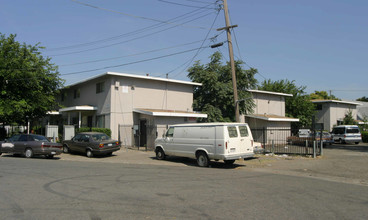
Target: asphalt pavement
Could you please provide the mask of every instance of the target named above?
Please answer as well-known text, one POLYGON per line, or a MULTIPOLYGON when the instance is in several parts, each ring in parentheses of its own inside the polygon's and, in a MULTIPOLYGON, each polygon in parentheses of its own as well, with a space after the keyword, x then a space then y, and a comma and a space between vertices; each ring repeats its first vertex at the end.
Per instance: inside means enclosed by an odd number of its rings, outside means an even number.
MULTIPOLYGON (((237 160, 233 166, 226 166, 222 161, 216 162, 212 161, 210 167, 212 168, 243 169, 250 172, 254 171, 295 176, 302 176, 327 180, 331 181, 348 183, 368 186, 368 143, 362 143, 358 145, 345 145, 335 144, 324 148, 324 154, 315 158, 303 156, 281 155, 273 155, 269 154, 263 155, 256 155, 252 158, 244 160, 237 160)), ((88 158, 84 155, 74 154, 62 154, 56 157, 57 160, 114 163, 150 165, 181 166, 197 166, 194 159, 174 157, 169 157, 165 160, 156 160, 154 151, 146 151, 141 148, 140 150, 123 147, 120 151, 114 152, 112 156, 88 158)))

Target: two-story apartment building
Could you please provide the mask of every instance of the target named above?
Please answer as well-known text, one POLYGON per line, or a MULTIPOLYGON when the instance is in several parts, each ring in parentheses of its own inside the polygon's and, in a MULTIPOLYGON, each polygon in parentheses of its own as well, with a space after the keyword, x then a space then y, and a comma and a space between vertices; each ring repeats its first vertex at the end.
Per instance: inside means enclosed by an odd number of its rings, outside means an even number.
POLYGON ((357 120, 357 106, 361 104, 354 102, 349 101, 329 100, 312 100, 312 101, 316 106, 316 123, 322 124, 324 130, 331 131, 334 126, 339 125, 343 120, 346 114, 350 111, 352 112, 352 115, 355 120, 357 120))
POLYGON ((207 118, 206 114, 197 113, 192 111, 193 95, 193 87, 202 85, 198 83, 154 77, 112 72, 107 72, 102 74, 70 85, 62 89, 59 101, 63 108, 58 110, 62 115, 64 120, 64 124, 73 125, 80 127, 97 127, 110 128, 112 132, 112 138, 118 139, 124 144, 130 146, 144 146, 153 147, 153 142, 156 137, 162 135, 166 129, 168 125, 178 123, 195 122, 197 118, 207 118))
POLYGON ((245 120, 249 125, 252 131, 255 140, 261 142, 268 142, 274 140, 281 142, 285 142, 287 137, 291 135, 290 128, 291 130, 291 122, 297 122, 300 120, 296 118, 285 117, 285 97, 292 97, 292 95, 283 93, 274 92, 257 90, 247 90, 251 92, 256 106, 253 113, 245 116, 245 120))

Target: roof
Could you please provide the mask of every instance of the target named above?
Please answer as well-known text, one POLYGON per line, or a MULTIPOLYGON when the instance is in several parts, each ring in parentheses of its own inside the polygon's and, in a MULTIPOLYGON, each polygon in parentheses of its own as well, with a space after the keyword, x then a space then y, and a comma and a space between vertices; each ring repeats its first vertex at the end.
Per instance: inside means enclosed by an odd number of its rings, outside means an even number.
POLYGON ((252 115, 245 115, 245 117, 248 117, 262 120, 269 121, 278 121, 293 122, 297 122, 300 120, 297 118, 293 118, 282 116, 275 115, 261 114, 254 114, 252 115))
POLYGON ((170 79, 157 77, 146 76, 131 74, 124 73, 110 72, 106 72, 102 74, 100 74, 95 76, 69 85, 67 86, 73 86, 90 81, 101 77, 110 75, 113 76, 129 77, 130 78, 142 79, 167 82, 182 84, 196 86, 202 86, 202 84, 200 83, 191 82, 187 81, 177 80, 170 79))
POLYGON ((357 116, 358 120, 362 120, 361 121, 367 120, 368 114, 368 102, 356 102, 362 105, 358 106, 357 107, 357 116))
POLYGON ((59 112, 77 111, 94 111, 98 109, 97 107, 86 105, 82 105, 84 106, 73 106, 65 108, 59 109, 59 112))
POLYGON ((291 97, 294 95, 290 94, 282 93, 269 91, 257 90, 247 90, 248 92, 255 93, 269 94, 273 95, 286 96, 291 97))
POLYGON ((133 112, 134 112, 147 115, 155 116, 159 116, 180 117, 185 117, 202 118, 207 118, 207 114, 204 114, 196 112, 192 112, 173 110, 166 110, 148 109, 134 109, 133 112))
POLYGON ((349 101, 332 100, 327 100, 317 99, 315 100, 311 100, 312 103, 335 103, 344 104, 357 105, 361 105, 360 103, 349 101))

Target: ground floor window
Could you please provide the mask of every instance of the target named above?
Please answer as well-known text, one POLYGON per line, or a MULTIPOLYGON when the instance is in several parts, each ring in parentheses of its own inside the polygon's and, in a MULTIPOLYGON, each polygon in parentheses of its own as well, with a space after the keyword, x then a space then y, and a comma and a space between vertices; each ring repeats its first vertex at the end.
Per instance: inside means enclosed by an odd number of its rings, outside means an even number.
POLYGON ((96 127, 101 128, 105 128, 105 115, 100 115, 96 117, 96 127))

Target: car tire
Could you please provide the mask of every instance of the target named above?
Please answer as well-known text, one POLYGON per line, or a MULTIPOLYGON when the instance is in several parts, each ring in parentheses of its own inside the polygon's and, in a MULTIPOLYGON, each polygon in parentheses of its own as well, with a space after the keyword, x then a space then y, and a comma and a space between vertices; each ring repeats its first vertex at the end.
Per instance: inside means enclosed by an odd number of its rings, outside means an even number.
POLYGON ((70 150, 68 146, 67 145, 63 145, 63 153, 70 153, 70 150))
POLYGON ((202 151, 200 152, 198 152, 197 155, 197 162, 198 166, 203 167, 208 167, 209 165, 209 159, 206 153, 202 151))
POLYGON ((24 156, 27 158, 32 158, 33 156, 33 150, 31 148, 27 148, 24 153, 24 156))
POLYGON ((46 155, 46 158, 49 159, 53 159, 54 157, 54 155, 46 155))
POLYGON ((224 162, 226 165, 230 165, 234 164, 235 160, 224 160, 224 162))
POLYGON ((164 160, 166 156, 162 148, 157 148, 156 151, 156 159, 159 160, 164 160))
MULTIPOLYGON (((355 144, 359 144, 359 142, 355 142, 355 144)), ((1 152, 0 154, 1 156, 1 152)))
POLYGON ((92 158, 93 156, 93 152, 89 149, 87 149, 86 154, 86 155, 88 158, 92 158))

